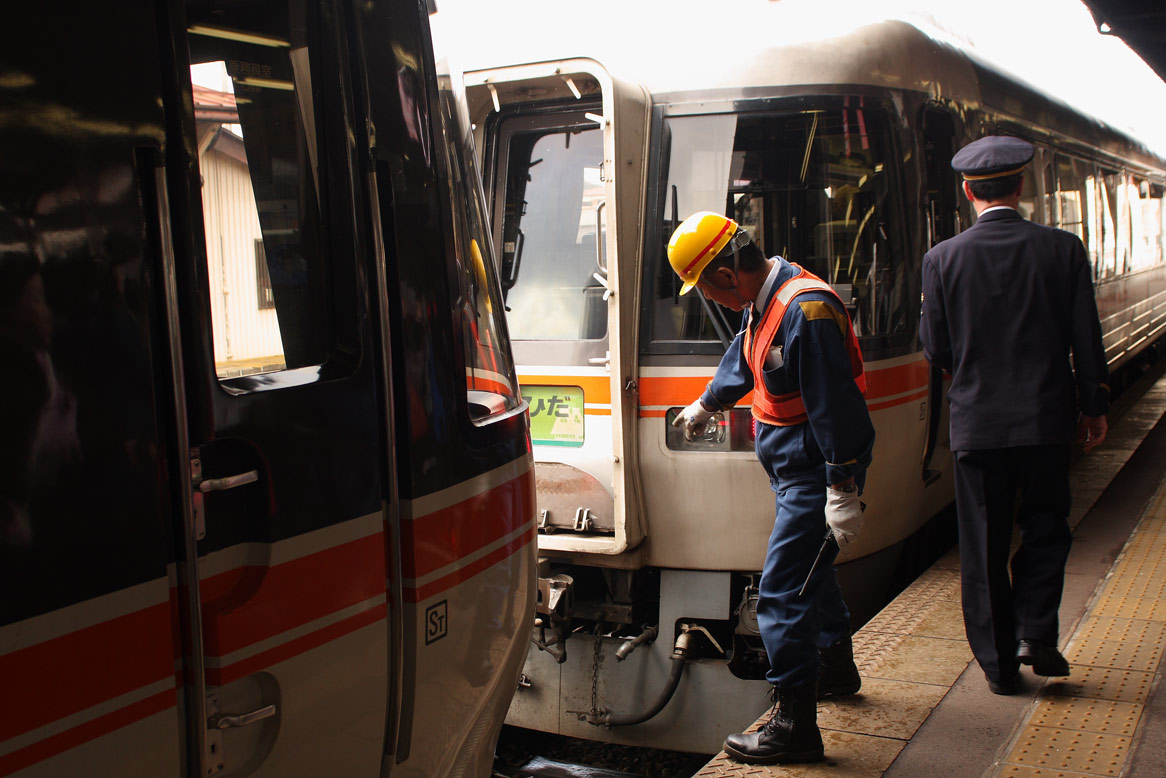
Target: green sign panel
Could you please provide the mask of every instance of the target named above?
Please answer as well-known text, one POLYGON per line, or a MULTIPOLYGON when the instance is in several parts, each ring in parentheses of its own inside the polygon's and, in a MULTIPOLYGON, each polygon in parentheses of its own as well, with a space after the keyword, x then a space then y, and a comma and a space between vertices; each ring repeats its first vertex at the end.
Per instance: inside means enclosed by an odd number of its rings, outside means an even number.
POLYGON ((529 406, 532 442, 537 445, 572 446, 582 446, 584 442, 584 391, 578 386, 530 386, 522 385, 521 390, 522 396, 529 406))

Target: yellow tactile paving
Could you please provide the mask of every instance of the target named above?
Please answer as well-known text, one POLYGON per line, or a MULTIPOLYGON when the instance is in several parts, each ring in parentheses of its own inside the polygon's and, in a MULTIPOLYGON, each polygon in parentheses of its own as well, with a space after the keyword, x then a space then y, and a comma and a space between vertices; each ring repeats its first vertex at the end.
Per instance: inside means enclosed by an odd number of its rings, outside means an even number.
POLYGON ((1144 643, 1118 640, 1106 640, 1094 638, 1076 639, 1073 647, 1064 653, 1071 665, 1086 665, 1142 671, 1151 673, 1156 670, 1162 655, 1162 646, 1144 643))
POLYGON ((1090 774, 1054 769, 1038 768, 1016 765, 1009 765, 999 774, 1008 778, 1084 778, 1090 774))
POLYGON ((1160 648, 1166 639, 1166 623, 1149 621, 1141 619, 1119 618, 1091 614, 1081 621, 1081 625, 1069 646, 1068 653, 1074 651, 1076 644, 1079 640, 1099 639, 1120 641, 1138 646, 1147 645, 1160 648))
POLYGON ((1045 768, 1062 769, 1094 775, 1115 776, 1119 775, 1132 740, 1128 737, 1065 729, 1030 726, 1025 728, 1008 758, 1010 763, 1045 768))
POLYGON ((1065 651, 1073 669, 1070 678, 1049 680, 1041 690, 1027 718, 1018 731, 1006 760, 993 775, 1014 778, 1043 778, 1049 776, 1120 776, 1134 743, 1162 655, 1166 624, 1166 538, 1166 486, 1161 487, 1127 542, 1065 651))
MULTIPOLYGON (((984 774, 1009 778, 1092 778, 1119 775, 1137 735, 1144 709, 1166 641, 1166 485, 1160 488, 1064 650, 1073 667, 1071 677, 1046 681, 1008 748, 1000 752, 1001 761, 984 774)), ((854 636, 855 659, 864 680, 861 696, 818 704, 827 760, 813 765, 751 766, 734 763, 722 752, 696 775, 700 778, 880 778, 972 661, 962 622, 958 549, 952 549, 854 636)), ((1109 451, 1095 452, 1082 472, 1074 473, 1072 527, 1088 512, 1141 441, 1141 436, 1115 435, 1111 427, 1111 438, 1123 439, 1109 451)), ((1146 396, 1144 418, 1129 420, 1148 429, 1161 417, 1166 403, 1166 381, 1160 381, 1146 396)), ((751 729, 763 726, 767 713, 751 729)))
POLYGON ((1064 698, 1070 697, 1141 703, 1146 701, 1155 676, 1151 673, 1130 671, 1103 667, 1079 666, 1074 668, 1070 677, 1048 679, 1042 690, 1043 694, 1064 698))
POLYGON ((1029 722, 1035 726, 1048 727, 1133 736, 1142 711, 1140 704, 1114 701, 1070 698, 1068 699, 1043 699, 1029 722))

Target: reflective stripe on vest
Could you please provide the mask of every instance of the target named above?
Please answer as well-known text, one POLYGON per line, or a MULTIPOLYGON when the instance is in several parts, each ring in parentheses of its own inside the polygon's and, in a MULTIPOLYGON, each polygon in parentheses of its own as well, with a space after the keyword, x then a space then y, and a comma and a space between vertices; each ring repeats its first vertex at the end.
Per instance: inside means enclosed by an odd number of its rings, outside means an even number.
POLYGON ((772 298, 763 314, 754 338, 751 327, 746 327, 743 343, 744 354, 754 378, 752 414, 759 421, 778 426, 789 426, 806 421, 808 417, 800 391, 779 395, 772 395, 764 384, 763 374, 765 361, 789 305, 796 296, 806 291, 820 291, 829 293, 841 306, 842 311, 846 316, 847 325, 844 337, 851 364, 853 378, 860 391, 865 395, 866 385, 861 352, 847 309, 830 284, 795 264, 799 272, 782 284, 772 298))

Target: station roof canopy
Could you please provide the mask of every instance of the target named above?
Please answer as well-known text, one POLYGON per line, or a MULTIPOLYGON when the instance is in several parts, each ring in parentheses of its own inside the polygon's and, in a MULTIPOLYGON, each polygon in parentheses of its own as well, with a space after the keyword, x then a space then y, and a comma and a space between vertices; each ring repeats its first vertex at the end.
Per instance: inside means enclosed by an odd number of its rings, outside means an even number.
POLYGON ((1084 5, 1090 10, 1100 31, 1120 38, 1148 64, 1162 79, 1166 81, 1166 4, 1158 0, 1083 0, 1084 5))

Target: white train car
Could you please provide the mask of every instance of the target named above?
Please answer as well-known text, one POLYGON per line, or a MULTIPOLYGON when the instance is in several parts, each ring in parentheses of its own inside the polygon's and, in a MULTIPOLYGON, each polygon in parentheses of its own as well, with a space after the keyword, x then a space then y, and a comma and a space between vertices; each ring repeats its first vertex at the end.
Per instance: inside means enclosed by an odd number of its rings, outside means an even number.
POLYGON ((853 611, 866 612, 884 597, 901 562, 953 495, 942 376, 925 362, 917 336, 921 258, 930 246, 973 222, 949 164, 954 150, 987 132, 1020 134, 1038 147, 1022 206, 1029 218, 1077 232, 1091 251, 1111 368, 1116 373, 1162 334, 1166 313, 1166 266, 1163 261, 1165 163, 1131 140, 995 69, 940 37, 903 21, 850 23, 823 13, 790 15, 776 3, 746 3, 720 14, 651 14, 639 7, 608 16, 601 6, 572 19, 517 19, 470 37, 481 51, 466 52, 467 92, 478 142, 522 392, 531 406, 539 510, 540 614, 521 687, 509 712, 509 723, 586 738, 711 753, 726 734, 746 726, 765 705, 764 658, 752 606, 773 517, 773 497, 754 455, 748 397, 706 438, 687 443, 668 421, 702 391, 739 324, 737 316, 692 294, 682 298, 663 249, 676 223, 698 209, 725 213, 747 228, 769 255, 781 254, 828 280, 848 304, 866 361, 867 400, 878 435, 866 489, 867 527, 839 575, 853 611))

